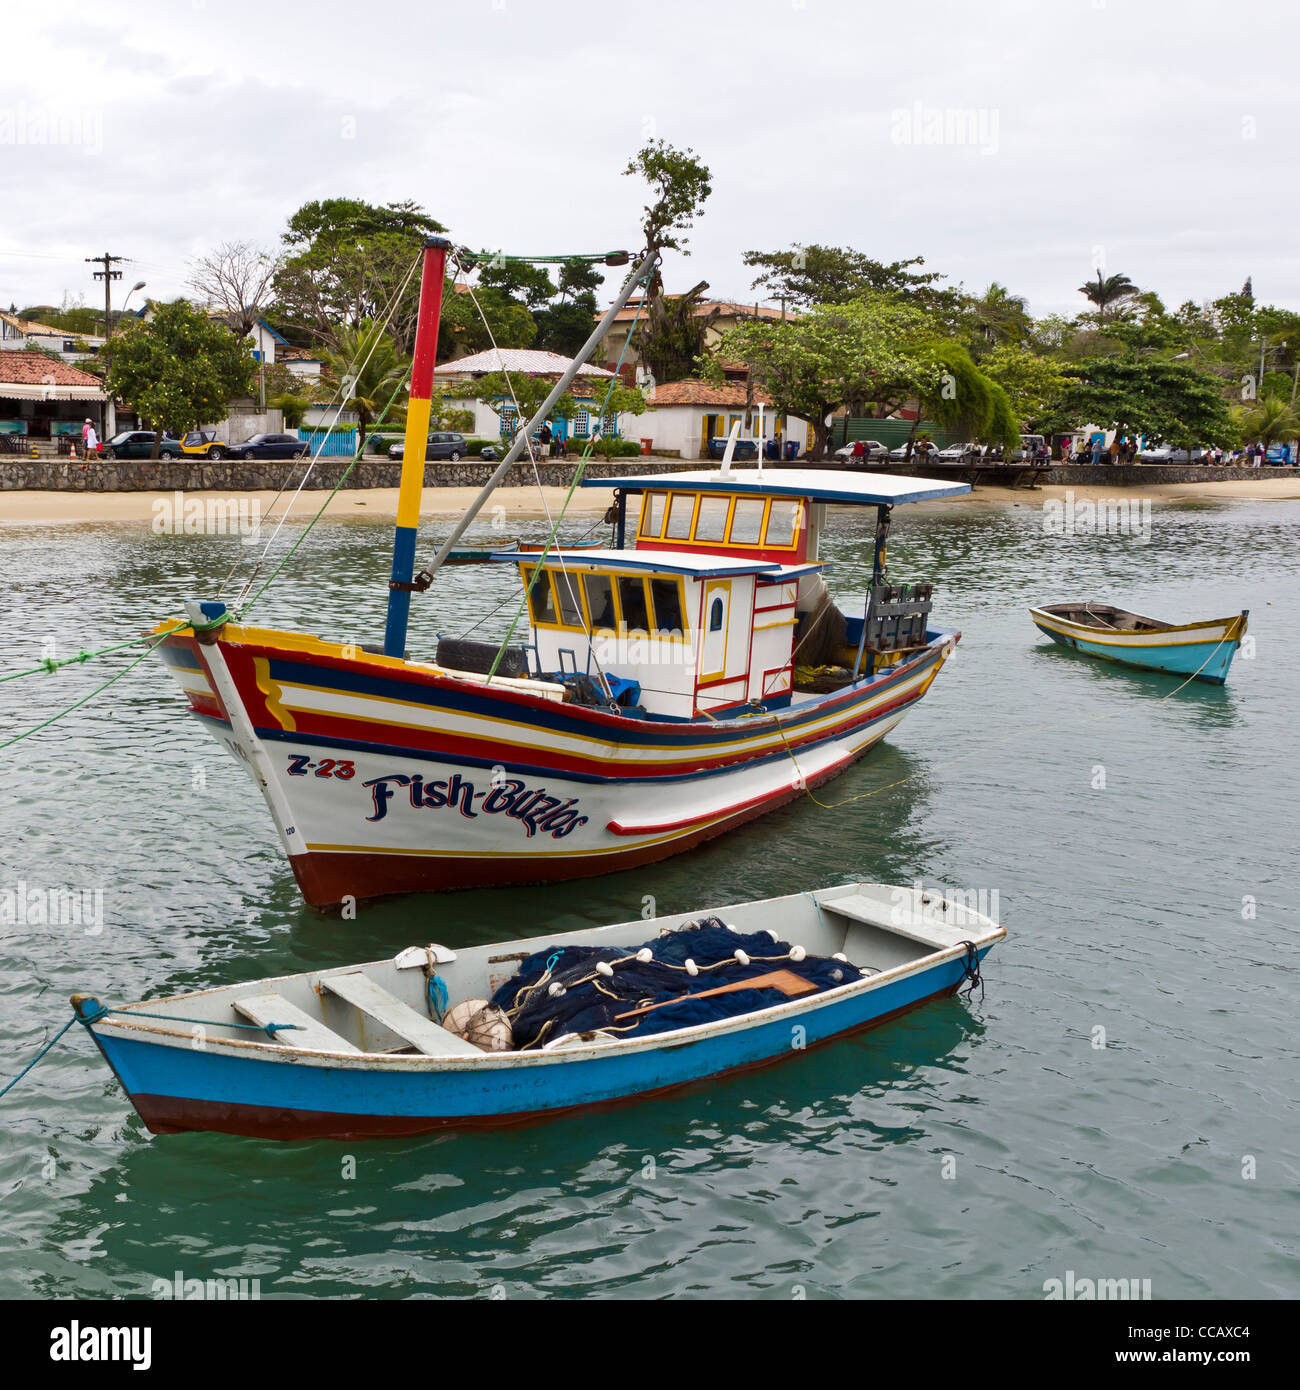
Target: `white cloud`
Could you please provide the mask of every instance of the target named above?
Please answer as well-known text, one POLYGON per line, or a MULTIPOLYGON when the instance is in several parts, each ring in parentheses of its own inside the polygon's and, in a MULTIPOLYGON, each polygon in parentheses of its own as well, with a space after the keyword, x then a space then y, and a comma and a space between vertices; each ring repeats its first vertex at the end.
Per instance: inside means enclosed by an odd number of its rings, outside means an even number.
POLYGON ((97 297, 84 257, 106 250, 133 257, 152 294, 178 294, 193 254, 231 238, 274 243, 288 216, 306 199, 343 194, 378 202, 415 198, 465 243, 524 251, 595 250, 634 242, 644 190, 620 172, 647 132, 695 149, 713 169, 715 194, 691 238, 692 259, 669 262, 670 284, 707 278, 720 296, 751 296, 742 252, 813 241, 854 246, 885 261, 922 254, 928 266, 977 289, 995 278, 1028 297, 1036 312, 1073 311, 1099 245, 1108 264, 1173 303, 1225 293, 1251 274, 1261 297, 1300 308, 1300 264, 1291 249, 1297 191, 1289 173, 1296 132, 1290 67, 1297 21, 1284 0, 1243 7, 1209 0, 990 0, 978 6, 944 0, 906 8, 831 0, 671 0, 641 9, 553 0, 319 2, 307 11, 279 0, 104 0, 91 18, 66 0, 6 16, 7 83, 0 97, 0 142, 35 112, 82 122, 52 140, 0 143, 8 215, 0 231, 0 302, 50 302, 69 289, 97 297), (915 113, 949 122, 945 141, 900 140, 900 116, 915 113))

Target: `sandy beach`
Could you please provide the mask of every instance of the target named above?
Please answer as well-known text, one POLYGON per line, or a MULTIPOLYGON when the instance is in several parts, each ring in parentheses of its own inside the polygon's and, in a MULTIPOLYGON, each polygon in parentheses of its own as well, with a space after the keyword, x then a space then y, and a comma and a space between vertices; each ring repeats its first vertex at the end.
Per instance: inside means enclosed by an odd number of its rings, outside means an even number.
MULTIPOLYGON (((1161 501, 1212 500, 1300 500, 1300 473, 1293 479, 1251 480, 1240 476, 1212 482, 1154 484, 1138 488, 1051 485, 1032 490, 980 486, 966 498, 921 504, 930 507, 972 506, 979 507, 1031 506, 1071 494, 1076 501, 1092 501, 1115 497, 1161 501)), ((98 492, 0 491, 0 526, 103 523, 151 523, 163 512, 158 503, 173 505, 173 492, 96 493, 98 492)), ((564 506, 566 487, 526 487, 500 487, 485 510, 484 519, 490 519, 496 507, 504 507, 504 522, 540 519, 564 506)), ((396 514, 398 489, 342 490, 327 504, 326 516, 389 519, 396 514)), ((479 491, 472 487, 425 488, 421 515, 427 519, 459 516, 479 491)), ((261 517, 281 516, 287 499, 269 491, 242 493, 184 492, 186 502, 224 502, 228 507, 236 497, 257 505, 261 517)), ((608 508, 611 498, 606 489, 578 488, 569 504, 568 515, 592 518, 608 508)), ((326 497, 323 491, 301 493, 291 509, 291 520, 309 520, 326 497)))

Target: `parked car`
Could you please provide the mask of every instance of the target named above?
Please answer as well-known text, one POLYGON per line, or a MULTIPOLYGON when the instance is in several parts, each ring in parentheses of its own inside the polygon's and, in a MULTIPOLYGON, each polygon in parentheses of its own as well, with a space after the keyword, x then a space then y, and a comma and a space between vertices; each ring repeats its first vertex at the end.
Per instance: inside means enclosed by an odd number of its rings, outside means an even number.
MULTIPOLYGON (((151 430, 131 430, 118 433, 103 447, 103 457, 124 459, 139 458, 148 459, 153 456, 155 432, 151 430)), ((160 443, 158 455, 159 459, 175 459, 181 456, 181 443, 174 438, 164 435, 160 443)))
POLYGON ((1136 456, 1136 461, 1145 464, 1158 464, 1185 465, 1198 462, 1203 458, 1205 450, 1198 448, 1189 451, 1185 448, 1163 445, 1153 448, 1140 451, 1136 456))
MULTIPOLYGON (((462 434, 447 432, 435 432, 428 435, 425 456, 426 460, 447 460, 456 462, 467 456, 466 442, 462 434)), ((388 450, 389 460, 398 461, 404 459, 404 441, 392 443, 388 450)))
MULTIPOLYGON (((757 445, 754 441, 744 440, 738 440, 732 456, 736 461, 757 459, 758 455, 757 445)), ((708 457, 712 459, 721 460, 724 455, 729 437, 720 435, 710 438, 708 445, 708 457)))
POLYGON ((221 460, 229 451, 229 445, 220 439, 216 431, 206 430, 190 431, 182 438, 180 446, 182 454, 203 456, 213 461, 221 460))
POLYGON ((282 459, 305 458, 311 453, 309 444, 299 439, 295 434, 279 433, 258 433, 242 444, 228 446, 226 452, 228 458, 241 460, 256 459, 282 459))
MULTIPOLYGON (((912 446, 912 459, 920 461, 930 456, 937 456, 939 451, 932 441, 915 441, 912 446)), ((894 462, 906 461, 907 455, 907 444, 904 443, 889 452, 889 459, 894 462)))
POLYGON ((937 461, 954 462, 961 462, 973 457, 977 457, 981 454, 980 446, 972 442, 952 444, 938 451, 935 457, 937 461))
MULTIPOLYGON (((864 451, 863 456, 864 461, 876 460, 881 461, 887 460, 890 455, 889 446, 877 440, 863 440, 864 451)), ((850 442, 834 451, 834 458, 851 463, 854 459, 854 442, 850 442)))

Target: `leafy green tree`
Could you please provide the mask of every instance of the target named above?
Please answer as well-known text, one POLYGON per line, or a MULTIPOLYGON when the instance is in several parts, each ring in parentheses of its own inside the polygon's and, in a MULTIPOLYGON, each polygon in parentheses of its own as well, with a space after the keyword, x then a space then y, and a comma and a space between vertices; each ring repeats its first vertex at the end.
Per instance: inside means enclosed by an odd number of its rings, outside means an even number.
MULTIPOLYGON (((463 388, 467 392, 472 389, 474 396, 492 409, 505 420, 517 401, 518 411, 512 416, 512 432, 516 432, 531 419, 547 398, 555 383, 543 377, 535 377, 520 373, 495 372, 486 374, 474 382, 472 387, 463 388)), ((552 410, 553 417, 573 418, 580 408, 572 395, 566 391, 559 398, 552 410)))
POLYGON ((1049 430, 1073 430, 1089 422, 1115 429, 1124 435, 1139 435, 1180 445, 1232 443, 1236 432, 1217 379, 1185 363, 1149 356, 1130 358, 1091 358, 1064 368, 1069 383, 1046 415, 1044 423, 1049 430))
POLYGON ((778 410, 809 420, 815 430, 811 457, 824 457, 829 430, 826 417, 851 401, 873 402, 881 415, 914 397, 937 389, 942 370, 928 342, 934 322, 920 310, 887 295, 835 305, 818 306, 787 322, 745 321, 722 333, 706 371, 715 381, 722 378, 721 360, 737 359, 748 363, 758 392, 766 396, 778 410))
POLYGON ((268 398, 268 405, 280 411, 286 429, 296 429, 301 426, 307 410, 312 404, 309 398, 288 392, 285 392, 268 398))
MULTIPOLYGON (((356 327, 343 327, 338 330, 338 348, 324 352, 325 364, 330 374, 341 384, 344 408, 357 412, 361 439, 368 439, 372 423, 409 376, 411 360, 399 352, 393 340, 375 322, 364 320, 356 327)), ((403 390, 398 397, 399 401, 406 395, 403 390)))
MULTIPOLYGON (((642 177, 650 186, 654 200, 643 207, 643 230, 646 250, 676 250, 688 256, 686 232, 692 228, 712 190, 709 169, 696 158, 692 150, 679 151, 662 140, 648 142, 628 163, 624 175, 642 177)), ((669 309, 665 299, 661 267, 657 265, 645 289, 645 327, 638 328, 636 344, 657 380, 672 380, 680 362, 683 336, 690 338, 695 326, 686 324, 683 315, 669 309)), ((705 281, 696 290, 708 288, 705 281)))
POLYGON ((937 272, 915 273, 912 268, 925 264, 921 257, 884 264, 852 248, 795 244, 790 251, 764 252, 753 250, 743 253, 743 264, 762 270, 752 283, 769 298, 784 298, 795 308, 842 303, 869 294, 906 294, 935 287, 943 277, 937 272))
POLYGON ((666 383, 689 378, 695 373, 697 360, 704 354, 709 326, 721 312, 720 305, 702 313, 703 294, 708 288, 708 281, 701 281, 683 294, 658 298, 647 303, 631 344, 632 348, 638 351, 656 382, 666 383))
POLYGON ((1006 345, 996 348, 980 360, 981 371, 1005 391, 1010 411, 1016 419, 1033 424, 1046 413, 1068 384, 1068 380, 1059 361, 1018 346, 1006 345))
MULTIPOLYGON (((427 236, 446 230, 413 202, 390 203, 381 207, 355 199, 337 198, 307 202, 291 217, 282 238, 286 250, 272 281, 277 303, 271 313, 288 328, 294 328, 311 340, 338 349, 343 328, 358 329, 363 322, 380 320, 405 279, 427 236)), ((399 352, 412 352, 418 315, 419 275, 415 274, 399 298, 389 327, 399 352)))
POLYGON ((137 319, 114 335, 108 389, 156 427, 152 457, 157 457, 164 428, 181 434, 226 415, 229 399, 251 394, 256 369, 249 343, 182 300, 157 306, 153 319, 147 323, 137 319))
POLYGON ((450 361, 457 356, 480 352, 494 345, 503 348, 525 348, 533 345, 537 335, 537 322, 525 304, 496 286, 476 287, 473 294, 448 291, 444 294, 440 324, 438 356, 440 362, 450 361))

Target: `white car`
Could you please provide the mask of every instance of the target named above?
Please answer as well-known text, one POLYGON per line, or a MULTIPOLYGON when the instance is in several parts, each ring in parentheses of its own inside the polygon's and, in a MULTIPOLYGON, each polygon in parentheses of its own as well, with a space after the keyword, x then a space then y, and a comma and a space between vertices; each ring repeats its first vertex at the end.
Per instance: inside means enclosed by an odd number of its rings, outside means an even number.
POLYGON ((935 458, 940 461, 950 461, 959 462, 970 456, 978 457, 980 453, 980 446, 972 442, 951 445, 939 451, 935 458))
MULTIPOLYGON (((888 446, 876 440, 863 440, 863 461, 878 460, 887 460, 890 452, 888 446)), ((844 462, 852 462, 854 458, 853 450, 855 442, 849 442, 834 452, 834 457, 844 462)))
MULTIPOLYGON (((914 441, 912 445, 912 459, 916 461, 923 461, 927 456, 932 457, 937 456, 939 452, 933 442, 923 441, 914 441)), ((903 443, 891 451, 888 458, 895 462, 905 461, 907 457, 907 444, 903 443)))

